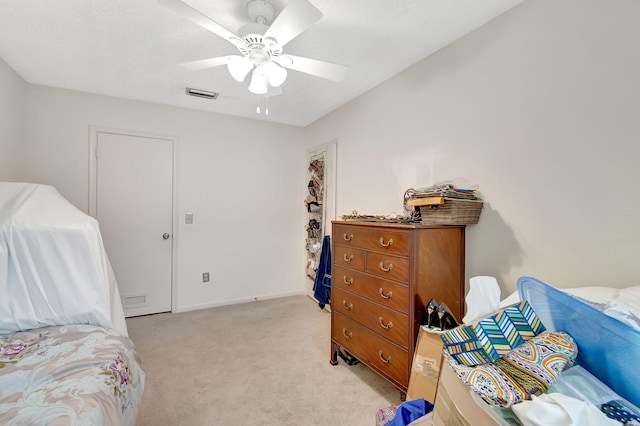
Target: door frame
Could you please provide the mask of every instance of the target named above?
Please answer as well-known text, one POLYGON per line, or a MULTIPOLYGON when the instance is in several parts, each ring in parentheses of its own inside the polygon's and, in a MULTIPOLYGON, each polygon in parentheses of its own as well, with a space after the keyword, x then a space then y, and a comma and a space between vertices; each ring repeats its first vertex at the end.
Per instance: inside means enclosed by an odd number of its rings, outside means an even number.
POLYGON ((138 131, 128 130, 109 127, 89 125, 89 134, 89 199, 88 211, 90 216, 96 219, 97 213, 97 157, 96 157, 98 137, 98 133, 107 133, 128 136, 168 140, 172 142, 172 224, 171 253, 171 312, 177 312, 178 301, 177 288, 178 267, 177 263, 178 255, 178 232, 179 234, 177 176, 176 172, 177 160, 177 152, 178 138, 174 136, 170 136, 138 131))
POLYGON ((338 139, 333 140, 307 149, 307 161, 311 156, 313 152, 324 152, 325 168, 324 184, 323 221, 323 235, 331 235, 331 221, 336 220, 337 210, 337 180, 338 158, 338 139))
MULTIPOLYGON (((323 153, 324 159, 324 196, 322 218, 322 226, 323 234, 320 241, 322 243, 324 235, 331 235, 331 221, 336 220, 337 208, 337 180, 338 158, 338 145, 339 139, 333 139, 335 140, 308 148, 306 152, 307 168, 309 160, 314 154, 323 153)), ((305 285, 304 291, 307 296, 317 302, 313 294, 313 283, 310 288, 308 285, 309 278, 303 269, 303 281, 305 285)), ((330 305, 327 305, 327 309, 330 309, 330 305)), ((306 260, 306 249, 304 259, 306 260)))

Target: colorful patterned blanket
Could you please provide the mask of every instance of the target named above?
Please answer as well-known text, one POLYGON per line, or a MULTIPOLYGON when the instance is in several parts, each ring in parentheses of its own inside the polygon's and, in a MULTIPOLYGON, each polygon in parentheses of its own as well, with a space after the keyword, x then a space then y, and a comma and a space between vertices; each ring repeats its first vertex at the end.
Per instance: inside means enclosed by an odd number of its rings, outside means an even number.
POLYGON ((66 325, 68 326, 47 327, 0 337, 0 425, 40 424, 53 425, 134 425, 144 388, 146 376, 132 342, 118 331, 87 325, 66 325))
POLYGON ((530 400, 532 395, 540 395, 546 392, 557 380, 560 374, 565 368, 570 366, 577 356, 578 348, 572 337, 563 332, 544 332, 539 335, 517 347, 496 361, 471 367, 458 363, 445 352, 446 360, 461 380, 490 405, 501 407, 509 407, 524 400, 530 400))

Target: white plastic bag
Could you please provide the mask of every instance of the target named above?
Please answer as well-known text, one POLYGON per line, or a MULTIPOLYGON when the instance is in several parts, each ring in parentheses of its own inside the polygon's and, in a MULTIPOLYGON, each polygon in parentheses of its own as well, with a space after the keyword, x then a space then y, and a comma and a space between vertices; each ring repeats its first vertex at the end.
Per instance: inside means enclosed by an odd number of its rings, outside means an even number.
POLYGON ((462 321, 465 324, 469 324, 486 316, 498 310, 500 305, 500 298, 501 292, 496 278, 489 276, 478 276, 470 278, 470 284, 469 291, 465 299, 466 305, 466 313, 462 321))

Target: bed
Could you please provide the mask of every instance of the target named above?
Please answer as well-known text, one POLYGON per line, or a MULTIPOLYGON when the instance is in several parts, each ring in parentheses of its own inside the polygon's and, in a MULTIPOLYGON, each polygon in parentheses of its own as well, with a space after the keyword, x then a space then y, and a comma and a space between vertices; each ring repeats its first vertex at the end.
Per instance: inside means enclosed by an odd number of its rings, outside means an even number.
POLYGON ((12 334, 0 339, 0 424, 7 425, 33 424, 62 425, 134 425, 143 391, 145 375, 140 366, 140 361, 130 340, 116 330, 90 325, 67 325, 47 327, 12 334))
POLYGON ((146 374, 133 344, 129 339, 116 281, 103 245, 97 221, 78 210, 50 186, 20 183, 0 183, 0 425, 44 424, 49 425, 134 425, 144 389, 146 374))

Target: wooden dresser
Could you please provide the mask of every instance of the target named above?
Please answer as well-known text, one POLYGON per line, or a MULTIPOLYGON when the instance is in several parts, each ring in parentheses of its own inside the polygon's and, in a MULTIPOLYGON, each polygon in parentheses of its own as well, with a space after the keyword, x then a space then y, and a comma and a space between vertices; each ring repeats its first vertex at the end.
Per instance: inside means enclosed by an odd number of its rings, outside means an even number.
POLYGON ((405 395, 407 389, 418 330, 426 315, 425 306, 431 298, 446 304, 459 321, 463 317, 464 300, 465 226, 384 224, 367 222, 333 221, 332 226, 332 271, 331 364, 338 364, 338 350, 342 348, 392 383, 405 395))

